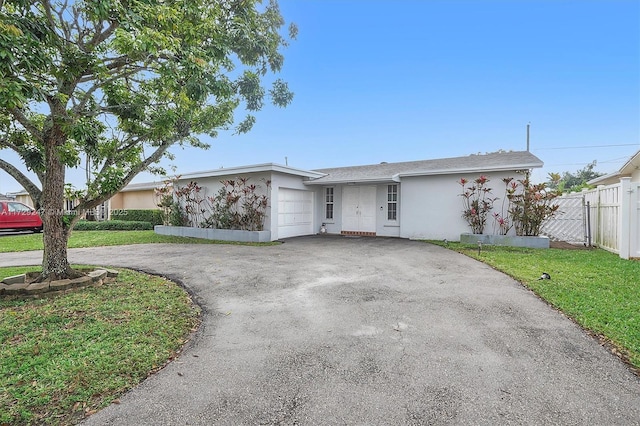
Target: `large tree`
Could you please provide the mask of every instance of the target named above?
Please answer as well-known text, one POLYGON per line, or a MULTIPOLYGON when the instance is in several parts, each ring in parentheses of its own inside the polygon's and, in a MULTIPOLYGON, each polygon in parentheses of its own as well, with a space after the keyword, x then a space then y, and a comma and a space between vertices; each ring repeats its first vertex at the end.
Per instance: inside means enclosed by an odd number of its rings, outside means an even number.
POLYGON ((216 135, 216 130, 234 127, 234 112, 240 106, 249 111, 234 129, 238 132, 249 131, 255 119, 250 113, 261 108, 266 97, 277 106, 286 106, 293 98, 285 82, 278 79, 266 90, 265 75, 279 71, 283 64, 282 49, 297 30, 292 24, 287 35, 281 34, 284 22, 275 0, 265 4, 255 0, 0 0, 0 149, 8 148, 19 154, 25 165, 41 181, 39 186, 17 167, 0 158, 0 167, 23 185, 42 212, 44 227, 44 250, 42 280, 75 276, 67 261, 67 244, 70 231, 81 215, 64 213, 65 170, 83 164, 89 165, 87 186, 75 210, 80 213, 96 207, 118 191, 142 171, 152 169, 172 145, 183 144, 206 148, 196 135, 216 135))

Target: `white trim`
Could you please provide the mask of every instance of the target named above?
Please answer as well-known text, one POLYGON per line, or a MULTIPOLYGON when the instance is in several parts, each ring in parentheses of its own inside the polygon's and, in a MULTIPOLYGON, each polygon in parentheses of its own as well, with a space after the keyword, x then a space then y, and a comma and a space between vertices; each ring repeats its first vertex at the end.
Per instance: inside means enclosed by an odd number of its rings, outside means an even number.
POLYGON ((166 184, 163 182, 146 182, 144 183, 140 183, 130 184, 121 189, 119 192, 144 191, 143 190, 155 189, 163 186, 166 184))
POLYGON ((377 184, 400 183, 402 177, 410 177, 436 175, 461 174, 468 173, 476 173, 480 172, 485 173, 506 171, 519 170, 529 170, 533 168, 539 168, 544 165, 541 163, 530 163, 526 164, 517 164, 501 166, 485 167, 481 166, 469 168, 458 168, 427 170, 411 172, 396 173, 390 177, 389 176, 358 179, 351 178, 347 179, 321 180, 304 181, 304 185, 318 185, 329 186, 339 184, 377 184))
POLYGON ((265 163, 263 164, 223 168, 212 170, 190 173, 181 175, 179 179, 181 180, 198 178, 222 176, 236 174, 240 174, 260 172, 277 172, 311 178, 319 178, 327 175, 322 173, 300 169, 294 168, 273 163, 265 163))
POLYGON ((331 186, 339 184, 349 185, 374 184, 384 184, 398 182, 392 178, 386 177, 375 177, 377 178, 356 179, 358 180, 350 179, 338 180, 306 181, 303 183, 306 185, 314 185, 331 186))
POLYGON ((538 168, 543 166, 539 163, 535 163, 533 164, 522 164, 508 165, 497 167, 481 167, 481 166, 470 168, 446 169, 440 169, 423 171, 400 173, 394 175, 393 178, 397 178, 417 176, 442 175, 484 172, 484 173, 517 170, 529 170, 533 168, 538 168))
POLYGON ((335 204, 336 196, 336 186, 325 186, 322 191, 323 195, 323 223, 332 223, 328 221, 335 221, 336 212, 335 208, 336 202, 335 204), (331 206, 332 204, 332 217, 330 218, 327 217, 327 207, 330 203, 327 200, 327 190, 330 189, 332 190, 331 196, 332 196, 331 206))
POLYGON ((399 214, 398 208, 399 206, 399 184, 396 183, 386 184, 386 210, 385 208, 386 216, 385 221, 388 223, 397 223, 399 214), (389 219, 389 215, 390 211, 389 206, 390 204, 394 204, 395 208, 394 213, 395 211, 395 219, 389 219), (391 194, 395 194, 395 200, 389 200, 389 195, 393 195, 391 194), (395 192, 390 192, 391 186, 395 187, 395 192))

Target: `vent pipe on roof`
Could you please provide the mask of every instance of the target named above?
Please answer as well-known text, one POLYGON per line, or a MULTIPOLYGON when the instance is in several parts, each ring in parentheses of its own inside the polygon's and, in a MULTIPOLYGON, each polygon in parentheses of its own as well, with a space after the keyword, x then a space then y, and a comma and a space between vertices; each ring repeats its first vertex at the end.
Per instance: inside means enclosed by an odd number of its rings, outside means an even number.
POLYGON ((526 149, 528 153, 530 150, 530 123, 528 123, 527 126, 526 143, 526 149))

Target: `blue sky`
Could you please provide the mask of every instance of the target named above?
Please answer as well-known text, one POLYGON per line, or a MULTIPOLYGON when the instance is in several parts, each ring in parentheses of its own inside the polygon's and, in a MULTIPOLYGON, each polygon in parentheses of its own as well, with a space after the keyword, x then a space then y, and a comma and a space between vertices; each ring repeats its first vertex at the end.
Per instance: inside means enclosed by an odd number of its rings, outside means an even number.
MULTIPOLYGON (((285 109, 268 106, 257 114, 257 122, 251 133, 240 136, 222 132, 216 140, 202 138, 213 146, 208 151, 174 148, 176 159, 163 165, 175 165, 178 173, 270 162, 278 163, 306 169, 437 158, 505 150, 526 149, 526 124, 531 123, 531 151, 545 163, 545 169, 534 171, 534 180, 544 181, 549 172, 575 171, 597 159, 597 172, 614 172, 640 148, 640 1, 567 1, 559 0, 517 1, 279 0, 284 18, 299 25, 299 36, 285 52, 286 61, 280 77, 286 80, 296 95, 292 104, 285 109)), ((0 193, 22 189, 5 174, 0 173, 0 193)), ((83 171, 69 173, 70 180, 81 186, 83 171)), ((153 176, 142 174, 135 182, 154 180, 153 176)), ((15 159, 4 151, 1 158, 15 159)))

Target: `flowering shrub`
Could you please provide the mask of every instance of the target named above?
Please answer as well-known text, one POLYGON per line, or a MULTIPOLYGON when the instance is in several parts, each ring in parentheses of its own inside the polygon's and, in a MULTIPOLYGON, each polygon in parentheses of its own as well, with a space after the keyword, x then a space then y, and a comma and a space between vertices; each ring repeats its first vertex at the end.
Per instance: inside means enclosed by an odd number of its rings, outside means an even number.
POLYGON ((263 180, 267 188, 267 194, 258 194, 262 186, 249 183, 249 178, 241 177, 234 180, 227 180, 221 181, 222 186, 215 196, 206 196, 206 188, 199 186, 196 181, 191 181, 186 185, 181 187, 177 183, 178 178, 165 182, 163 187, 156 189, 156 195, 159 199, 158 206, 163 207, 165 218, 165 225, 186 226, 208 228, 259 231, 263 230, 269 201, 268 192, 272 183, 268 180, 263 180))
MULTIPOLYGON (((501 235, 507 235, 513 226, 513 222, 509 214, 511 204, 508 197, 505 196, 502 200, 500 212, 493 212, 494 224, 494 233, 501 235)), ((512 177, 508 177, 502 179, 506 187, 504 192, 508 194, 512 189, 514 193, 517 186, 517 182, 514 182, 512 177)))
POLYGON ((183 212, 181 207, 174 198, 173 190, 175 184, 179 178, 177 175, 176 177, 164 180, 163 185, 154 189, 154 193, 156 201, 156 205, 162 209, 163 221, 163 225, 168 226, 166 225, 182 226, 187 220, 183 212))
MULTIPOLYGON (((220 182, 224 185, 219 191, 217 195, 209 198, 212 207, 211 214, 205 221, 201 223, 201 227, 208 227, 220 229, 233 229, 255 231, 262 231, 264 227, 264 222, 266 215, 268 204, 268 194, 258 195, 257 191, 261 188, 260 185, 250 184, 248 182, 249 178, 238 178, 235 180, 227 180, 220 182)), ((268 180, 263 180, 268 190, 270 189, 271 182, 268 180)))
POLYGON ((552 200, 561 195, 561 191, 547 189, 546 183, 531 184, 528 172, 524 178, 510 183, 507 187, 507 197, 509 201, 509 207, 508 211, 518 236, 538 236, 543 223, 547 218, 552 217, 559 208, 559 204, 553 204, 552 200))
POLYGON ((180 202, 180 204, 183 208, 186 215, 188 226, 197 227, 205 220, 208 215, 209 206, 205 194, 205 188, 201 187, 194 181, 190 181, 186 186, 180 187, 174 184, 174 195, 180 202))
POLYGON ((482 234, 485 228, 488 215, 492 211, 494 202, 497 198, 491 197, 491 189, 486 186, 490 180, 485 176, 481 176, 471 182, 463 178, 458 182, 462 187, 462 193, 459 195, 463 197, 463 212, 462 216, 468 223, 471 229, 474 234, 482 234))
POLYGON ((491 190, 487 185, 489 180, 486 176, 482 176, 472 181, 462 178, 458 182, 462 187, 462 194, 464 207, 462 216, 468 223, 473 233, 480 234, 484 232, 488 215, 491 214, 494 220, 494 232, 501 235, 505 235, 514 227, 517 236, 538 236, 542 225, 545 220, 554 215, 560 206, 551 201, 561 194, 561 191, 548 189, 545 183, 532 185, 528 172, 523 179, 504 178, 506 197, 503 198, 500 212, 493 211, 494 203, 498 198, 492 197, 491 190))

